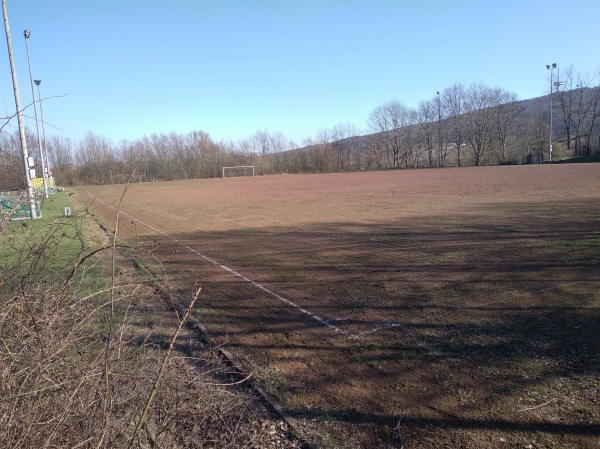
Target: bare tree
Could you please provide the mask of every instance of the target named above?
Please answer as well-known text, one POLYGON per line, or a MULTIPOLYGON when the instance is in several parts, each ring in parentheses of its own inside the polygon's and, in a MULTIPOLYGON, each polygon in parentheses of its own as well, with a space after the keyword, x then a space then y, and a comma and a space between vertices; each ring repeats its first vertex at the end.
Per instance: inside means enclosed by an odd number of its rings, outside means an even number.
POLYGON ((416 125, 418 122, 418 115, 417 111, 413 109, 409 109, 408 114, 408 123, 403 134, 403 143, 405 150, 405 156, 404 161, 406 167, 411 167, 415 168, 423 165, 422 163, 423 155, 426 149, 419 143, 419 130, 416 125))
POLYGON ((155 162, 156 175, 158 179, 165 180, 173 180, 178 178, 180 174, 176 170, 173 154, 169 145, 168 136, 161 134, 152 134, 149 138, 150 151, 155 162))
POLYGON ((465 96, 466 126, 468 133, 468 140, 472 149, 474 157, 474 165, 480 166, 494 136, 495 130, 494 121, 495 109, 499 104, 500 100, 499 95, 499 90, 491 88, 482 84, 473 84, 468 89, 465 96))
POLYGON ((539 110, 526 121, 524 133, 525 139, 525 145, 528 150, 526 156, 526 163, 543 163, 548 143, 548 134, 549 128, 548 123, 543 116, 542 111, 539 110))
POLYGON ((591 76, 587 74, 576 73, 573 64, 565 70, 563 81, 564 88, 556 92, 557 103, 560 110, 560 121, 562 125, 568 152, 574 149, 575 155, 590 155, 592 148, 592 137, 600 106, 600 89, 596 89, 598 82, 598 76, 591 76))
POLYGON ((109 184, 114 183, 117 161, 113 153, 112 145, 107 139, 88 132, 78 146, 75 155, 75 159, 80 169, 82 182, 89 184, 109 184))
MULTIPOLYGON (((600 120, 600 74, 598 74, 594 80, 595 87, 587 89, 582 88, 582 95, 584 94, 585 101, 584 101, 587 119, 584 121, 583 132, 580 136, 584 138, 583 148, 580 152, 581 155, 588 156, 592 154, 593 139, 595 132, 599 137, 598 145, 596 147, 596 151, 600 151, 600 132, 597 128, 597 125, 600 120)), ((591 81, 589 85, 593 85, 591 81)), ((579 86, 583 86, 582 82, 579 86)))
POLYGON ((260 156, 259 163, 259 172, 267 174, 277 172, 281 170, 280 163, 281 159, 273 155, 275 155, 290 149, 289 141, 282 132, 271 132, 267 130, 259 130, 250 138, 249 143, 253 153, 260 156))
POLYGON ((498 141, 500 152, 500 156, 501 162, 506 162, 507 144, 509 137, 513 134, 512 129, 516 119, 523 112, 523 107, 517 103, 517 97, 516 93, 505 91, 500 88, 496 89, 497 99, 499 103, 494 109, 495 122, 496 128, 496 134, 498 141))
POLYGON ((71 139, 63 137, 52 136, 49 141, 46 149, 49 157, 51 170, 54 177, 60 185, 75 185, 79 184, 78 174, 76 168, 73 153, 74 144, 71 139))
MULTIPOLYGON (((563 90, 559 90, 555 95, 557 98, 557 107, 561 110, 560 119, 564 128, 564 132, 566 135, 565 141, 567 145, 567 151, 571 150, 572 141, 575 140, 575 147, 577 148, 578 139, 572 136, 574 129, 578 127, 575 123, 577 120, 576 104, 578 103, 573 91, 573 80, 574 68, 571 64, 564 72, 563 83, 565 87, 563 90)), ((579 102, 580 104, 582 98, 580 96, 579 102)), ((581 94, 583 89, 579 90, 581 94)))
POLYGON ((438 107, 436 101, 432 99, 427 101, 421 101, 418 106, 417 111, 417 120, 421 132, 420 135, 420 144, 424 147, 428 157, 428 162, 430 167, 434 166, 434 159, 438 130, 438 107))
POLYGON ((21 167, 23 163, 19 137, 5 132, 0 132, 0 190, 20 190, 24 188, 24 184, 22 172, 14 168, 21 167))
MULTIPOLYGON (((464 115, 466 111, 465 108, 465 89, 461 83, 457 83, 444 90, 442 103, 447 117, 448 140, 452 140, 455 145, 457 154, 456 158, 456 162, 459 168, 462 164, 461 150, 466 138, 465 119, 464 115)), ((448 142, 445 147, 448 148, 448 142)))
POLYGON ((318 138, 308 138, 303 141, 306 165, 309 173, 320 173, 332 171, 335 164, 335 156, 329 142, 329 134, 327 129, 318 131, 318 138))
POLYGON ((187 168, 188 177, 193 178, 204 178, 220 176, 222 167, 220 156, 227 152, 213 141, 208 133, 198 130, 187 134, 182 139, 182 143, 184 154, 184 163, 187 168))
POLYGON ((331 130, 322 130, 319 135, 325 134, 333 151, 337 156, 337 170, 344 171, 353 170, 358 168, 360 164, 360 140, 358 137, 359 131, 354 124, 348 122, 335 125, 331 130))
POLYGON ((270 141, 270 136, 268 131, 264 130, 259 130, 252 136, 251 140, 253 149, 255 153, 261 156, 265 156, 271 152, 270 141))
POLYGON ((374 109, 369 116, 368 121, 368 127, 376 133, 372 142, 378 149, 383 150, 387 156, 388 166, 394 168, 400 167, 405 161, 407 147, 403 141, 406 137, 407 131, 406 129, 411 123, 412 116, 409 109, 404 104, 397 100, 393 100, 374 109))

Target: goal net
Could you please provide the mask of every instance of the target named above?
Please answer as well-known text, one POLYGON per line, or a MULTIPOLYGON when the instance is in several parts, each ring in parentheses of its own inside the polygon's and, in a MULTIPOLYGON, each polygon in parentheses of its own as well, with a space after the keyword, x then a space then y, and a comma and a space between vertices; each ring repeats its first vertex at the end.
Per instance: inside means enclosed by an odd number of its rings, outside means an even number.
POLYGON ((223 178, 228 177, 253 176, 254 176, 255 172, 254 170, 254 166, 231 166, 229 167, 223 167, 222 171, 223 175, 223 178))

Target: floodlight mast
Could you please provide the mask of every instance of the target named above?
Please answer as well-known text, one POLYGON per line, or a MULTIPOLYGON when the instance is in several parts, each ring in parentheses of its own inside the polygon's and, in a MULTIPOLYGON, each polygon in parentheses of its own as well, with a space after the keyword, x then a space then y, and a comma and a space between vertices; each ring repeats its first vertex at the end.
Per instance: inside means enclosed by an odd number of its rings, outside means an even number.
POLYGON ((442 136, 441 113, 441 101, 440 92, 436 91, 437 96, 438 110, 438 138, 439 142, 438 159, 438 167, 442 167, 442 150, 443 140, 442 136))
POLYGON ((42 169, 42 177, 44 193, 44 197, 48 199, 48 189, 47 176, 45 164, 45 160, 43 151, 41 141, 37 111, 33 78, 29 53, 28 46, 28 40, 30 36, 30 30, 25 28, 24 33, 29 71, 30 82, 32 94, 36 127, 37 134, 38 146, 40 154, 41 165, 42 169))
POLYGON ((552 145, 553 123, 553 87, 559 88, 563 83, 559 80, 556 82, 553 81, 553 70, 557 68, 557 63, 547 64, 546 67, 551 72, 550 87, 550 117, 549 140, 548 161, 552 163, 552 145))
POLYGON ((36 219, 36 204, 31 180, 30 171, 26 141, 19 96, 17 77, 12 50, 12 45, 6 4, 6 0, 2 0, 2 5, 7 45, 11 70, 16 109, 20 135, 22 152, 24 164, 25 178, 30 207, 31 220, 36 219))
POLYGON ((43 113, 42 99, 40 90, 40 86, 42 80, 33 80, 38 89, 38 99, 40 107, 40 117, 42 126, 43 146, 44 151, 43 152, 43 157, 45 157, 46 171, 47 169, 46 177, 49 182, 49 188, 51 187, 50 178, 52 175, 50 168, 50 163, 47 150, 47 144, 45 132, 44 118, 43 113))

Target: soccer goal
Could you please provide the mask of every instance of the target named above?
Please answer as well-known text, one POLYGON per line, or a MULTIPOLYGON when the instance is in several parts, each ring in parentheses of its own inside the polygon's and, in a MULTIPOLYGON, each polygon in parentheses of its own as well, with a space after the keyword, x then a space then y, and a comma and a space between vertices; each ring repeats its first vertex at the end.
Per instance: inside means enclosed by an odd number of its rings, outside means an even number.
POLYGON ((255 174, 254 166, 232 166, 228 167, 223 167, 222 171, 223 175, 223 178, 228 177, 250 176, 254 176, 255 174))

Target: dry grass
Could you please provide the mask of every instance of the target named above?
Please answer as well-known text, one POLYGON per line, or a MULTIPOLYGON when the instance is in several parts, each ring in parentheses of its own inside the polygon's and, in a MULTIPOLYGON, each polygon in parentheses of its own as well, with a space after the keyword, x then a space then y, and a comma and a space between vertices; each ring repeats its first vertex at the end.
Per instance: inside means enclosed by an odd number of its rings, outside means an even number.
MULTIPOLYGON (((25 448, 100 448, 133 447, 137 448, 246 447, 259 443, 269 447, 297 447, 287 437, 289 429, 271 416, 243 385, 238 385, 210 347, 202 347, 195 336, 182 327, 187 317, 179 315, 141 279, 130 261, 137 256, 134 250, 117 245, 118 235, 107 236, 91 226, 85 210, 80 210, 69 220, 51 216, 43 222, 1 223, 0 232, 6 264, 0 275, 0 447, 25 448)), ((200 292, 197 287, 195 293, 179 299, 192 305, 200 292)))

